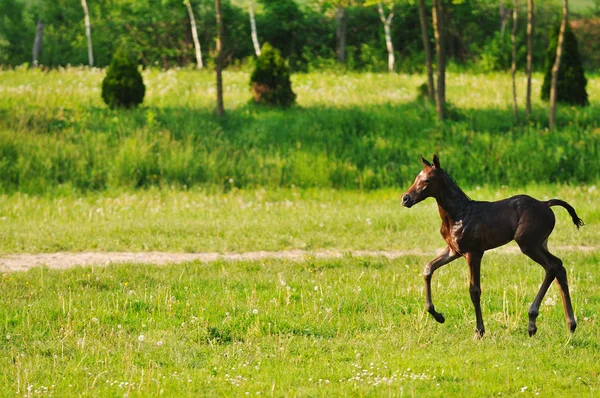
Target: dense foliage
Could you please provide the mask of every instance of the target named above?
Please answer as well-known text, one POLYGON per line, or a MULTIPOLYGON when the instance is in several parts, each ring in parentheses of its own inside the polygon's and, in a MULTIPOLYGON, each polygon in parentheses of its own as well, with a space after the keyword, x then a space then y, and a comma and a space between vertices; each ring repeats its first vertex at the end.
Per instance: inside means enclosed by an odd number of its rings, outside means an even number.
MULTIPOLYGON (((557 101, 574 105, 580 105, 584 106, 589 104, 586 88, 587 83, 579 53, 577 40, 571 28, 568 24, 565 33, 563 49, 557 80, 556 95, 557 101)), ((541 95, 543 100, 548 100, 550 96, 553 66, 555 62, 558 40, 559 28, 557 28, 554 33, 547 51, 546 57, 545 72, 541 95)))
MULTIPOLYGON (((130 37, 130 46, 144 65, 166 68, 191 64, 195 60, 193 44, 187 11, 181 0, 131 0, 116 2, 109 0, 95 0, 89 3, 95 64, 100 67, 108 65, 120 37, 130 37)), ((45 24, 40 64, 51 67, 87 64, 87 53, 82 10, 79 1, 55 0, 0 0, 0 64, 14 66, 31 62, 31 46, 34 41, 36 22, 41 19, 45 24)), ((335 10, 323 6, 324 0, 257 0, 256 5, 256 21, 260 43, 268 42, 281 51, 294 71, 303 71, 340 66, 335 60, 336 30, 335 10)), ((484 69, 505 69, 507 61, 500 59, 506 51, 508 28, 503 37, 498 38, 500 16, 497 3, 480 0, 449 1, 448 30, 448 53, 454 62, 476 64, 483 62, 484 69)), ((366 7, 355 5, 346 9, 347 31, 346 45, 347 61, 343 67, 352 70, 383 71, 387 68, 384 34, 375 6, 366 7)), ((424 59, 417 6, 410 2, 397 2, 391 31, 396 53, 397 69, 406 72, 421 71, 424 59)), ((239 64, 253 55, 246 1, 223 0, 223 9, 225 54, 228 64, 239 64)), ((204 53, 213 55, 216 35, 214 0, 191 0, 196 19, 200 42, 204 53)), ((543 65, 544 51, 548 43, 549 30, 561 15, 556 3, 538 3, 536 7, 535 63, 540 70, 543 65)), ((599 67, 597 57, 593 52, 583 52, 587 68, 599 67)), ((522 7, 519 22, 519 42, 523 43, 526 12, 522 7)))
POLYGON ((102 98, 105 103, 112 108, 122 107, 123 108, 129 108, 137 106, 142 103, 145 93, 145 87, 142 76, 138 69, 138 65, 135 59, 130 53, 126 46, 121 46, 115 53, 106 75, 102 83, 102 98))
POLYGON ((256 62, 256 66, 251 76, 250 81, 254 102, 269 105, 276 105, 286 107, 291 105, 295 102, 296 96, 292 89, 289 67, 281 56, 280 51, 272 47, 269 43, 265 43, 262 48, 261 55, 256 62))

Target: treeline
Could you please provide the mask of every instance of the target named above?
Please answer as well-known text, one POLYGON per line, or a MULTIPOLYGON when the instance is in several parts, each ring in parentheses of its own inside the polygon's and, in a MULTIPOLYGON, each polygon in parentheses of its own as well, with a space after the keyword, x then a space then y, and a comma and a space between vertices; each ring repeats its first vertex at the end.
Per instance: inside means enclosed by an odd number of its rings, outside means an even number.
MULTIPOLYGON (((351 70, 383 71, 388 69, 388 55, 383 25, 376 5, 359 1, 295 0, 254 0, 257 34, 260 43, 268 42, 280 50, 294 71, 341 67, 351 70), (339 48, 340 20, 344 25, 344 55, 340 61, 339 48), (342 16, 336 3, 345 4, 342 16)), ((188 9, 182 0, 87 0, 89 12, 95 66, 107 66, 117 46, 123 41, 137 54, 142 65, 166 68, 196 64, 196 59, 188 9)), ((88 52, 82 3, 74 0, 0 0, 0 65, 15 66, 32 62, 32 47, 41 22, 43 29, 38 63, 48 67, 88 64, 88 52)), ((463 0, 448 3, 446 52, 452 62, 486 70, 510 69, 510 23, 504 3, 481 0, 463 0)), ((394 12, 389 29, 395 57, 394 70, 406 72, 421 71, 424 58, 418 5, 405 2, 384 2, 388 13, 394 12)), ((227 65, 239 65, 254 56, 248 2, 223 0, 222 4, 224 28, 225 57, 227 65)), ((190 0, 205 63, 210 65, 215 49, 216 26, 214 0, 190 0)), ((536 7, 534 68, 542 69, 550 30, 558 25, 561 16, 558 4, 540 3, 536 7)), ((525 64, 525 29, 520 29, 517 40, 520 44, 519 63, 525 64)), ((597 56, 583 52, 584 64, 590 68, 599 68, 597 56)), ((526 10, 520 10, 520 27, 525 26, 526 10)), ((428 4, 428 19, 431 20, 431 8, 428 4)), ((432 30, 429 35, 433 43, 434 34, 432 30)))

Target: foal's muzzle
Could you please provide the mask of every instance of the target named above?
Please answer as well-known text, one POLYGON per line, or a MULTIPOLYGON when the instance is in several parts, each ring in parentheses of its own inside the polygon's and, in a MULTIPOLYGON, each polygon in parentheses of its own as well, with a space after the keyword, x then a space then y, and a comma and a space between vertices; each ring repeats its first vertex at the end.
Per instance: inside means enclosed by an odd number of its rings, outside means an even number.
POLYGON ((402 197, 402 205, 405 207, 409 208, 413 206, 415 202, 409 194, 404 194, 402 197))

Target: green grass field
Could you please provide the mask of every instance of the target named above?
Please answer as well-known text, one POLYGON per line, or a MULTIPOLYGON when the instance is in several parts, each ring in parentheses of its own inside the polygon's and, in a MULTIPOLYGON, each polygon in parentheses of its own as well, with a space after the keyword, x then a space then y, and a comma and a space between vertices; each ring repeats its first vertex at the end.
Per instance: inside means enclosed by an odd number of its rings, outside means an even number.
MULTIPOLYGON (((298 106, 286 111, 249 106, 248 73, 232 71, 225 73, 225 100, 227 115, 221 122, 214 115, 214 78, 212 74, 190 71, 144 72, 147 88, 145 106, 133 111, 112 111, 101 102, 99 90, 103 72, 81 69, 49 71, 0 71, 0 160, 0 192, 52 193, 100 191, 146 187, 215 187, 223 191, 232 188, 324 188, 368 190, 404 186, 413 180, 419 152, 429 156, 436 151, 448 169, 470 187, 483 184, 521 186, 531 182, 548 183, 594 184, 600 177, 600 137, 599 80, 591 75, 588 84, 591 106, 584 108, 559 106, 558 130, 550 135, 547 130, 547 105, 538 100, 542 77, 536 75, 534 81, 534 111, 532 120, 527 125, 515 126, 510 109, 510 80, 508 74, 477 75, 451 72, 448 77, 448 99, 453 105, 450 120, 442 124, 437 123, 433 106, 416 99, 416 87, 423 82, 424 76, 395 74, 356 74, 338 75, 325 72, 293 75, 293 81, 298 97, 298 106)), ((519 89, 523 104, 524 79, 520 76, 519 89)))
MULTIPOLYGON (((0 281, 0 355, 4 371, 0 379, 0 396, 246 396, 405 396, 489 396, 493 395, 596 396, 600 387, 598 368, 599 251, 557 250, 569 273, 574 306, 579 326, 572 339, 567 332, 557 287, 551 287, 540 313, 537 336, 527 337, 527 310, 543 277, 542 268, 522 255, 491 252, 484 257, 482 276, 484 321, 488 332, 482 341, 473 341, 474 317, 468 291, 468 269, 462 259, 438 271, 433 281, 434 303, 447 316, 445 325, 436 324, 423 309, 423 284, 420 272, 433 255, 410 255, 394 260, 353 256, 319 261, 307 254, 301 261, 275 260, 199 263, 163 266, 136 264, 102 267, 81 267, 60 271, 37 267, 26 272, 4 273, 0 281)), ((237 251, 300 248, 307 249, 433 250, 442 247, 436 204, 431 199, 409 210, 400 207, 397 189, 368 192, 319 190, 233 191, 226 193, 150 189, 143 191, 72 196, 33 197, 21 194, 0 197, 1 253, 96 250, 237 251)), ((566 212, 556 208, 557 228, 550 241, 550 249, 576 245, 598 246, 597 188, 545 185, 520 188, 475 189, 468 192, 473 197, 491 200, 524 191, 540 198, 558 196, 571 202, 588 224, 577 233, 566 212)))
POLYGON ((585 15, 589 13, 597 8, 596 3, 598 2, 595 0, 571 0, 569 3, 569 10, 585 15))
POLYGON ((546 132, 546 105, 539 101, 540 75, 535 78, 534 117, 530 123, 517 127, 511 120, 509 75, 450 73, 448 96, 453 105, 453 119, 438 125, 431 106, 415 100, 416 87, 425 79, 416 75, 311 73, 293 76, 299 106, 286 111, 249 107, 248 73, 225 72, 227 117, 221 122, 213 116, 213 74, 188 71, 146 71, 147 97, 143 108, 127 112, 111 111, 100 102, 99 87, 103 72, 73 68, 48 72, 0 71, 0 255, 89 251, 241 252, 303 249, 308 253, 300 260, 223 261, 162 266, 143 264, 79 267, 59 271, 38 267, 25 272, 4 272, 0 278, 0 396, 441 396, 598 396, 600 387, 598 326, 600 268, 599 202, 600 142, 599 80, 592 75, 588 87, 592 105, 586 109, 560 107, 558 131, 546 132), (432 255, 409 255, 396 259, 344 256, 338 259, 316 259, 312 251, 395 250, 429 253, 443 247, 435 202, 431 199, 409 210, 401 207, 399 199, 420 169, 418 155, 435 153, 473 199, 494 200, 523 192, 543 200, 558 196, 572 204, 587 225, 578 232, 564 209, 554 207, 558 222, 548 246, 565 261, 579 326, 572 338, 566 330, 559 291, 553 285, 541 309, 536 337, 527 337, 527 310, 542 280, 543 269, 521 254, 492 251, 483 258, 482 305, 487 333, 481 341, 473 341, 475 319, 468 291, 468 270, 463 259, 439 270, 433 281, 434 302, 448 321, 437 325, 424 310, 422 270, 432 255))
MULTIPOLYGON (((263 250, 271 251, 293 249, 315 250, 324 249, 359 250, 420 250, 428 252, 443 248, 444 243, 439 233, 440 222, 435 201, 430 199, 409 210, 400 205, 401 190, 382 190, 369 192, 324 190, 232 191, 222 194, 188 191, 152 189, 111 194, 106 193, 81 196, 40 197, 21 195, 0 196, 0 253, 75 251, 105 251, 240 252, 263 250)), ((600 192, 596 187, 544 185, 519 188, 483 188, 466 191, 470 196, 479 200, 496 200, 516 194, 525 193, 540 199, 561 198, 572 204, 588 225, 577 232, 565 209, 553 207, 558 222, 550 241, 550 246, 598 246, 600 242, 598 203, 600 192)))
POLYGON ((567 332, 557 287, 552 287, 540 311, 538 335, 529 339, 526 329, 527 309, 543 277, 541 268, 519 255, 490 253, 484 261, 482 306, 488 332, 482 341, 473 341, 474 315, 468 293, 468 271, 462 259, 440 270, 434 278, 434 300, 447 319, 445 325, 436 324, 423 309, 421 266, 429 259, 413 255, 399 260, 348 257, 339 260, 290 262, 286 261, 191 263, 163 268, 149 264, 78 268, 65 271, 50 271, 40 267, 25 273, 4 274, 0 282, 1 360, 0 394, 4 396, 263 396, 516 396, 597 396, 600 388, 599 361, 599 254, 564 254, 579 326, 572 339, 567 332))

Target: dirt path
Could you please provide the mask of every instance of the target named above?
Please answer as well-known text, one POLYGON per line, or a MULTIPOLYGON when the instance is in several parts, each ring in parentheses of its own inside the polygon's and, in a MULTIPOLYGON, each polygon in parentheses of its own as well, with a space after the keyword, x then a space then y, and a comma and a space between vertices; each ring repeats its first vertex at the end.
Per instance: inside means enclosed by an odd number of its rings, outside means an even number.
MULTIPOLYGON (((55 269, 64 269, 77 266, 100 265, 107 265, 113 263, 138 263, 163 264, 173 264, 192 261, 209 262, 220 260, 233 261, 271 259, 277 259, 302 260, 309 256, 321 259, 334 258, 340 258, 346 255, 369 257, 384 257, 392 259, 410 255, 436 255, 435 251, 412 250, 408 251, 378 251, 344 250, 332 249, 311 251, 297 250, 277 251, 273 252, 263 251, 239 253, 218 253, 214 252, 202 253, 136 252, 80 252, 76 253, 66 252, 34 254, 16 254, 0 257, 0 272, 24 271, 37 266, 44 266, 55 269)), ((557 252, 572 251, 592 252, 600 249, 592 246, 563 246, 554 248, 557 252)), ((519 247, 510 245, 494 250, 503 253, 519 253, 519 247)))

